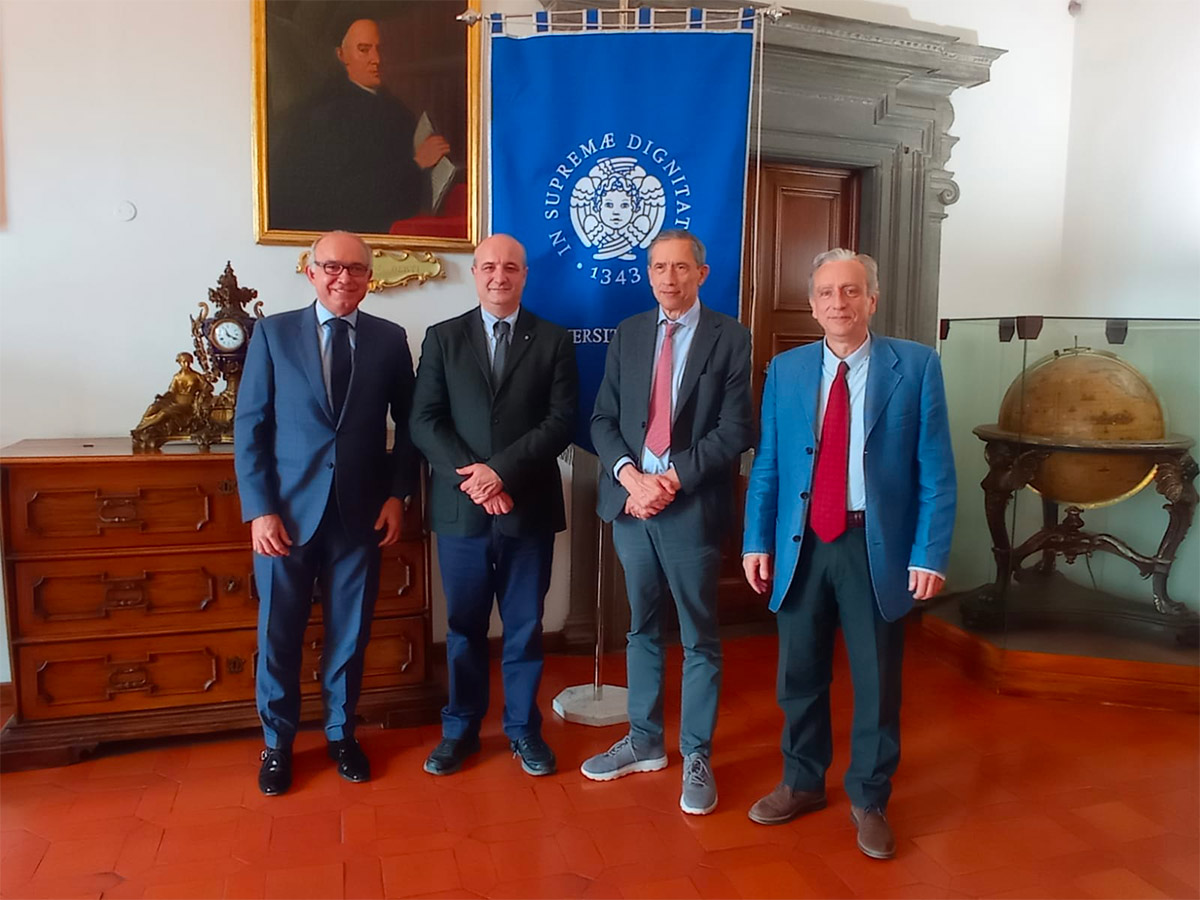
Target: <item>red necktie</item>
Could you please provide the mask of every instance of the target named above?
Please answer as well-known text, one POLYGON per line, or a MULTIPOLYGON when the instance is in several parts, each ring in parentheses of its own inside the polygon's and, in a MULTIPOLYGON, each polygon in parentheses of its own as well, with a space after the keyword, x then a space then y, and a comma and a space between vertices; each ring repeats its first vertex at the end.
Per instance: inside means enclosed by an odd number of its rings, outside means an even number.
POLYGON ((672 337, 679 323, 667 322, 665 334, 655 370, 649 409, 645 446, 656 456, 661 456, 670 446, 671 414, 671 388, 673 369, 673 356, 672 337))
POLYGON ((831 542, 843 534, 846 528, 846 508, 850 413, 849 393, 847 382, 848 364, 844 361, 840 363, 827 400, 814 476, 810 514, 810 526, 819 538, 826 543, 831 542))

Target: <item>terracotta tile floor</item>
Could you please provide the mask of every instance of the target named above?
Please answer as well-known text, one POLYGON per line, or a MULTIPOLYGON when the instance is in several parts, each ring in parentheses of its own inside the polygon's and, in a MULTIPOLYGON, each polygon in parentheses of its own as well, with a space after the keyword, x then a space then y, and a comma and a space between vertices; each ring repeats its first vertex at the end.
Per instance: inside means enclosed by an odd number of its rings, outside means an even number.
MULTIPOLYGON (((547 719, 545 734, 558 753, 561 773, 537 780, 522 774, 498 728, 499 697, 485 726, 482 756, 456 777, 433 778, 420 765, 439 734, 437 727, 359 731, 376 773, 370 784, 353 785, 340 780, 326 759, 320 732, 306 732, 297 743, 295 786, 283 798, 263 798, 255 786, 259 739, 254 736, 165 744, 102 756, 75 766, 0 776, 0 896, 121 898, 636 897, 944 897, 1111 898, 1200 896, 1200 733, 1196 716, 997 696, 986 692, 934 657, 915 634, 905 663, 904 754, 890 811, 900 849, 892 862, 871 861, 857 852, 840 779, 845 766, 851 700, 842 656, 834 686, 835 756, 828 809, 780 827, 759 827, 746 818, 747 807, 779 779, 779 713, 773 701, 774 638, 753 636, 726 642, 726 673, 714 763, 721 805, 708 817, 687 817, 678 810, 679 756, 662 772, 596 785, 578 774, 577 764, 624 733, 622 725, 598 730, 547 719)), ((590 659, 557 656, 547 663, 545 707, 561 687, 590 680, 590 659)), ((678 654, 673 651, 667 691, 668 732, 678 720, 678 654)), ((610 682, 624 680, 620 656, 609 662, 610 682)))

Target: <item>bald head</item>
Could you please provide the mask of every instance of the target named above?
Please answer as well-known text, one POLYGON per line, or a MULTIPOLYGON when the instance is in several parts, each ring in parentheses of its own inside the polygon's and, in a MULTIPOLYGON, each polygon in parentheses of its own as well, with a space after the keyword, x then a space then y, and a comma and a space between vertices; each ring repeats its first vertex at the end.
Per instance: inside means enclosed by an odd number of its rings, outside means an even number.
POLYGON ((345 67, 350 80, 366 88, 373 90, 379 87, 381 83, 380 70, 380 35, 377 23, 370 19, 360 19, 353 22, 348 28, 336 53, 338 59, 345 67))
POLYGON ((512 314, 519 305, 527 273, 525 247, 518 241, 508 234, 496 234, 485 239, 476 247, 472 269, 481 306, 496 317, 503 318, 512 314))

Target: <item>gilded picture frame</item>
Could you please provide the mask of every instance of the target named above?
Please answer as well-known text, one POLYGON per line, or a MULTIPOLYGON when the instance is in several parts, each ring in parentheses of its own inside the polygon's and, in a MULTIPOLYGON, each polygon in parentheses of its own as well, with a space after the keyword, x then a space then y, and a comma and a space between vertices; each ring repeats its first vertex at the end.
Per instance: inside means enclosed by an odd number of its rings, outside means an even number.
POLYGON ((304 245, 326 230, 343 229, 357 232, 375 247, 469 252, 478 240, 481 217, 481 31, 455 19, 465 8, 478 9, 478 0, 458 4, 437 0, 252 0, 254 229, 257 243, 304 245))

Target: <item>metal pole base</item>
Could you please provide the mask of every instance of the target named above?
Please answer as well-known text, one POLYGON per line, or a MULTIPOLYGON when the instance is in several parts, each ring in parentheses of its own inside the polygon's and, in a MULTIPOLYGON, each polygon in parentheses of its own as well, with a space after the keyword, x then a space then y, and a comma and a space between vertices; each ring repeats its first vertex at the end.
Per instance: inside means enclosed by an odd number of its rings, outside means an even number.
POLYGON ((595 726, 604 726, 627 722, 627 688, 609 685, 596 686, 591 683, 564 688, 552 701, 553 711, 566 722, 595 726))

